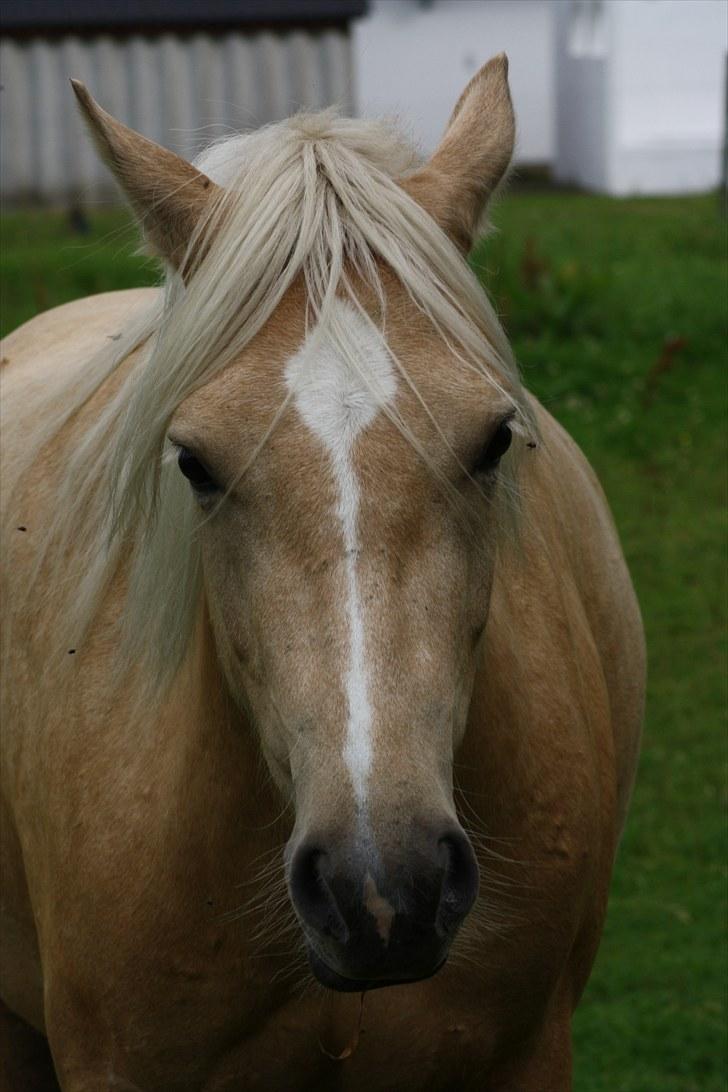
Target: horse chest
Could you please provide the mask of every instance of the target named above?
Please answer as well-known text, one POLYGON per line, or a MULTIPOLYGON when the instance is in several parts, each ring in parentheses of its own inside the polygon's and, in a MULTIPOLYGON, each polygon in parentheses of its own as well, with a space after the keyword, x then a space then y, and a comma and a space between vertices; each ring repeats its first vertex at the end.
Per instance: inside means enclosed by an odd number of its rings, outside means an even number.
POLYGON ((448 1003, 426 1004, 424 997, 412 997, 413 991, 393 991, 396 996, 387 998, 365 995, 363 1007, 359 995, 344 998, 328 995, 277 1013, 257 1034, 229 1051, 205 1085, 205 1092, 237 1092, 241 1089, 284 1089, 288 1092, 334 1092, 383 1092, 392 1088, 402 1092, 418 1092, 422 1089, 445 1092, 453 1087, 482 1090, 492 1045, 491 1036, 479 1028, 475 1015, 453 1010, 448 1003))

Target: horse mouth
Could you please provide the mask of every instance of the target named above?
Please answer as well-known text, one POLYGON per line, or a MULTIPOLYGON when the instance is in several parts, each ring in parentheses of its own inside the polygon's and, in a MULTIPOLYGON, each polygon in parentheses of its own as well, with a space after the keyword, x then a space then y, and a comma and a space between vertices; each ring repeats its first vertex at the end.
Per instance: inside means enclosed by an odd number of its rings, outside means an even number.
POLYGON ((416 972, 410 975, 387 977, 365 978, 354 978, 345 976, 334 970, 318 955, 312 947, 308 946, 307 952, 310 966, 315 977, 324 986, 338 992, 364 992, 393 986, 411 984, 429 979, 439 972, 446 961, 446 956, 432 968, 423 972, 416 972))

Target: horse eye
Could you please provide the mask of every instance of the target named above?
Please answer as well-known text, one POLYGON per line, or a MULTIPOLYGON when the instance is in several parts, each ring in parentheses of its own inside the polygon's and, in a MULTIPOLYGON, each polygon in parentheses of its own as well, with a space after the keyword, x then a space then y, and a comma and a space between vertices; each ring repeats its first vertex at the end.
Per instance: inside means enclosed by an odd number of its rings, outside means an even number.
POLYGON ((188 448, 180 447, 177 458, 179 469, 188 480, 196 493, 207 495, 217 491, 219 487, 206 468, 188 448))
POLYGON ((511 445, 512 435, 508 420, 504 420, 498 426, 488 442, 481 451, 473 468, 473 475, 483 474, 495 469, 501 458, 511 445))

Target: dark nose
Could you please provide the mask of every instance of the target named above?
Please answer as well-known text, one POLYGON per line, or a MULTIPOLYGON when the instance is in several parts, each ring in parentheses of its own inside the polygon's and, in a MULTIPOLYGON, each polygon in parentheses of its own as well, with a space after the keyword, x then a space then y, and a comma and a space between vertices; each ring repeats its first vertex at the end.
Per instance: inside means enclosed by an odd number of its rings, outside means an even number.
POLYGON ((313 970, 325 985, 342 990, 357 990, 429 977, 442 965, 453 936, 474 902, 478 887, 478 869, 470 842, 460 827, 451 824, 434 835, 417 835, 395 853, 379 854, 370 844, 345 844, 332 839, 303 840, 292 853, 289 866, 289 887, 293 904, 305 931, 313 970))

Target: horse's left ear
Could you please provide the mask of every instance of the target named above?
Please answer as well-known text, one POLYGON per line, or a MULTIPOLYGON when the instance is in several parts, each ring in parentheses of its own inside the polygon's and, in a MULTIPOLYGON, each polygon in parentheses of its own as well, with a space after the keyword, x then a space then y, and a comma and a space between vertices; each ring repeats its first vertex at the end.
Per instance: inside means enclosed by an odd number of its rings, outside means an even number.
POLYGON ((219 188, 201 172, 179 156, 149 140, 112 117, 97 104, 81 81, 70 80, 82 114, 100 154, 115 176, 138 218, 145 236, 155 252, 179 268, 185 260, 192 236, 200 222, 208 213, 219 188))
POLYGON ((471 80, 458 100, 443 138, 430 160, 420 171, 403 181, 403 188, 426 209, 463 251, 469 250, 480 219, 492 194, 505 175, 513 153, 515 134, 515 121, 508 83, 508 59, 502 52, 486 63, 471 80))

